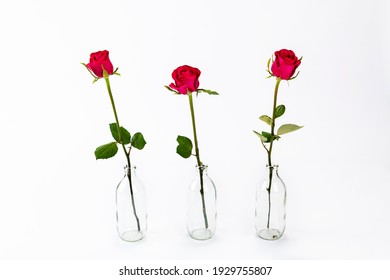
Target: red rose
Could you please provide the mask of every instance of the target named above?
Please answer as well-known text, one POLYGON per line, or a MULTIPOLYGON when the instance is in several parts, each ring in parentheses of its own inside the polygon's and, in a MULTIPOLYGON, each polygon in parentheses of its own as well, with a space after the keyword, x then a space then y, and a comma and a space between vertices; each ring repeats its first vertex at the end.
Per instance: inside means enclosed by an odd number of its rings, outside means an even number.
POLYGON ((86 65, 97 77, 102 78, 103 78, 103 68, 109 75, 113 74, 114 69, 112 64, 109 58, 109 52, 106 50, 102 51, 100 51, 93 53, 90 54, 90 60, 88 64, 86 65))
POLYGON ((175 82, 170 84, 169 87, 176 90, 180 93, 186 95, 188 91, 193 92, 197 90, 199 86, 199 82, 198 79, 201 73, 199 69, 186 65, 179 67, 173 71, 172 76, 175 82))
POLYGON ((301 62, 295 55, 295 54, 292 50, 282 49, 280 50, 275 52, 275 59, 271 67, 271 72, 272 70, 273 75, 283 80, 288 80, 293 77, 295 71, 300 64, 301 62))

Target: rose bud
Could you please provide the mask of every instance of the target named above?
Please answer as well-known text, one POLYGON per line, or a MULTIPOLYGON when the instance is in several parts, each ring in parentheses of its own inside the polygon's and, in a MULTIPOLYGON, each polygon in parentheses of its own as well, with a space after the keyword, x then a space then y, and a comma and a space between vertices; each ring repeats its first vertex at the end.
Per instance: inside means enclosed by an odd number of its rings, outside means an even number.
POLYGON ((102 78, 103 78, 103 68, 109 75, 113 74, 114 70, 114 68, 109 58, 109 52, 106 50, 102 50, 104 51, 100 51, 93 53, 90 54, 90 60, 88 64, 86 65, 97 77, 102 78))
POLYGON ((271 67, 272 74, 276 77, 277 77, 283 80, 288 80, 292 78, 298 66, 300 65, 301 61, 297 58, 295 54, 292 50, 282 49, 280 50, 275 52, 275 59, 271 67))
POLYGON ((170 84, 169 87, 173 89, 178 91, 180 93, 185 95, 189 92, 193 92, 197 90, 199 86, 199 82, 198 79, 201 73, 199 69, 186 65, 179 67, 173 71, 172 76, 175 82, 170 84))

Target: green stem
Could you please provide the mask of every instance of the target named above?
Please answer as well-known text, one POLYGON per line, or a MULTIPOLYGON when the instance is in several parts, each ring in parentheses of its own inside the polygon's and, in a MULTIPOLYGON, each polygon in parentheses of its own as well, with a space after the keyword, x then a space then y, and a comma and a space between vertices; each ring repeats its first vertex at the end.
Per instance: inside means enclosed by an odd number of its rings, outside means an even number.
POLYGON ((268 196, 268 203, 269 201, 268 210, 268 214, 267 227, 269 230, 271 211, 271 194, 272 178, 273 170, 271 157, 272 153, 274 138, 273 139, 274 134, 276 117, 277 97, 279 87, 281 80, 280 78, 277 78, 274 92, 273 109, 272 117, 271 130, 271 137, 269 150, 267 150, 268 156, 269 176, 268 196))
MULTIPOLYGON (((281 80, 280 78, 277 78, 274 92, 273 111, 272 116, 271 131, 271 135, 274 136, 275 124, 276 117, 275 114, 276 114, 277 100, 278 91, 281 80)), ((271 139, 269 151, 268 156, 268 162, 269 166, 272 166, 271 161, 271 155, 273 146, 274 138, 272 137, 271 139)))
POLYGON ((188 91, 189 100, 191 115, 193 131, 194 136, 195 150, 195 154, 199 171, 200 179, 200 191, 202 202, 202 206, 204 221, 205 227, 207 230, 209 226, 208 224, 208 220, 206 212, 206 206, 205 202, 204 193, 203 170, 202 163, 200 159, 200 155, 198 146, 198 142, 196 129, 195 116, 193 102, 192 93, 188 91))
POLYGON ((110 99, 111 103, 115 118, 118 132, 119 138, 119 142, 122 143, 121 133, 120 128, 119 121, 116 109, 110 84, 110 82, 108 76, 105 80, 106 84, 110 99))
POLYGON ((126 175, 127 175, 129 182, 130 191, 132 204, 133 211, 137 224, 137 228, 139 232, 140 230, 140 224, 138 216, 136 210, 133 191, 131 175, 130 150, 127 152, 126 148, 122 140, 122 137, 120 127, 119 120, 114 100, 110 84, 109 77, 107 77, 103 79, 105 80, 110 99, 115 118, 117 130, 118 132, 119 142, 121 145, 125 154, 129 170, 126 175))
POLYGON ((191 113, 192 125, 194 137, 195 149, 195 154, 197 161, 198 166, 201 166, 202 164, 201 159, 200 161, 200 156, 199 152, 197 134, 196 129, 195 116, 193 102, 192 93, 188 92, 190 108, 191 113))

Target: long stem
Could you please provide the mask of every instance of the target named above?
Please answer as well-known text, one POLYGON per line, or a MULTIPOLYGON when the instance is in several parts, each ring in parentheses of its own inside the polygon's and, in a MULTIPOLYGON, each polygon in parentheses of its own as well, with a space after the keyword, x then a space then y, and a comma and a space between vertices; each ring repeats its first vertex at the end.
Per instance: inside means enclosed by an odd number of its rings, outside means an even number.
MULTIPOLYGON (((271 131, 271 135, 274 136, 275 124, 276 115, 277 99, 278 91, 281 80, 280 78, 277 78, 274 92, 273 111, 272 116, 271 131)), ((271 161, 271 156, 273 145, 274 138, 272 136, 271 141, 268 156, 268 162, 269 166, 272 166, 271 161)))
POLYGON ((269 176, 268 197, 268 203, 269 201, 268 210, 268 214, 267 227, 269 230, 271 211, 271 188, 272 184, 273 170, 271 157, 274 139, 273 137, 274 135, 276 115, 277 98, 278 90, 281 80, 280 78, 277 78, 274 92, 273 111, 272 115, 271 132, 271 137, 269 150, 267 150, 268 156, 269 176))
MULTIPOLYGON (((117 129, 118 133, 119 141, 120 142, 125 154, 127 158, 129 157, 129 153, 127 152, 124 144, 123 144, 121 132, 120 127, 119 120, 113 96, 111 89, 109 78, 107 77, 105 80, 111 103, 115 118, 116 122, 117 129)), ((131 166, 128 167, 131 168, 131 166)))
POLYGON ((131 198, 132 206, 134 215, 137 223, 137 228, 139 232, 140 230, 140 223, 136 210, 133 191, 131 175, 130 151, 130 149, 128 153, 125 146, 122 140, 122 137, 120 127, 119 120, 111 88, 108 76, 105 80, 110 99, 115 118, 118 132, 119 141, 122 147, 125 154, 129 170, 126 175, 127 175, 129 182, 131 198))
POLYGON ((198 145, 197 134, 196 129, 195 116, 193 102, 192 93, 188 92, 190 108, 192 121, 193 132, 194 136, 195 150, 195 155, 197 160, 197 164, 199 169, 200 181, 201 188, 200 191, 202 202, 202 206, 204 221, 205 227, 207 230, 209 226, 208 224, 208 220, 206 212, 206 207, 204 195, 203 169, 201 160, 200 159, 200 155, 198 145))
POLYGON ((195 116, 193 102, 192 93, 188 92, 190 108, 191 113, 192 125, 194 137, 195 149, 195 154, 197 161, 198 166, 201 166, 202 164, 201 159, 200 161, 200 156, 199 152, 197 134, 196 129, 195 116))

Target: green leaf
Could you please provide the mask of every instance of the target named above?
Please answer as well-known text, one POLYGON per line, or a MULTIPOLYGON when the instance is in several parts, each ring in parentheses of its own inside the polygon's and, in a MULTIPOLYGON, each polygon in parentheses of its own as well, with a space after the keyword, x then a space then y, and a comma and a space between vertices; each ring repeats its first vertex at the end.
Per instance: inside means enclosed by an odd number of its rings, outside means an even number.
POLYGON ((262 131, 262 136, 267 140, 262 142, 268 143, 271 142, 272 136, 270 133, 262 131))
POLYGON ((281 138, 277 135, 273 135, 270 133, 263 131, 262 132, 262 136, 266 138, 268 140, 264 142, 267 143, 268 143, 274 140, 277 140, 281 138))
POLYGON ((192 152, 193 145, 191 140, 188 138, 184 136, 181 136, 179 135, 176 140, 177 140, 178 144, 176 151, 177 153, 178 154, 184 158, 188 158, 191 156, 192 152))
POLYGON ((143 133, 138 132, 134 134, 131 140, 131 145, 135 148, 141 150, 143 149, 146 144, 146 142, 142 134, 143 133))
POLYGON ((270 57, 267 63, 267 68, 269 71, 270 61, 271 63, 271 58, 270 57))
POLYGON ((215 91, 204 89, 199 89, 198 88, 197 93, 204 92, 209 94, 210 95, 218 95, 220 94, 215 91))
MULTIPOLYGON (((121 125, 120 129, 121 137, 124 145, 126 145, 130 143, 131 136, 129 132, 123 127, 121 125)), ((110 130, 113 137, 118 143, 121 143, 119 139, 118 129, 117 128, 117 124, 115 123, 111 123, 110 126, 110 130)))
POLYGON ((266 143, 267 142, 267 138, 263 136, 263 135, 258 132, 253 130, 253 131, 260 139, 263 143, 266 143))
POLYGON ((261 134, 262 135, 268 140, 264 142, 267 143, 271 142, 271 140, 279 140, 280 137, 277 135, 272 135, 272 134, 268 132, 262 131, 261 134))
POLYGON ((164 87, 170 91, 175 93, 176 94, 180 95, 181 94, 177 91, 173 89, 168 86, 164 85, 164 87))
POLYGON ((275 112, 275 118, 277 118, 281 116, 285 113, 285 109, 286 109, 284 105, 280 105, 276 107, 275 112))
POLYGON ((258 132, 254 131, 255 134, 260 138, 263 143, 270 143, 272 139, 273 140, 277 140, 281 138, 277 135, 273 135, 270 133, 264 131, 263 130, 261 134, 258 132))
POLYGON ((112 157, 116 154, 118 150, 117 144, 116 142, 112 142, 98 147, 95 151, 95 155, 96 159, 107 159, 112 157))
POLYGON ((263 115, 258 118, 263 121, 269 125, 272 125, 272 120, 269 116, 265 115, 263 115))
POLYGON ((277 135, 281 135, 295 131, 303 127, 304 126, 300 126, 293 124, 285 124, 281 126, 280 126, 277 132, 277 135))

